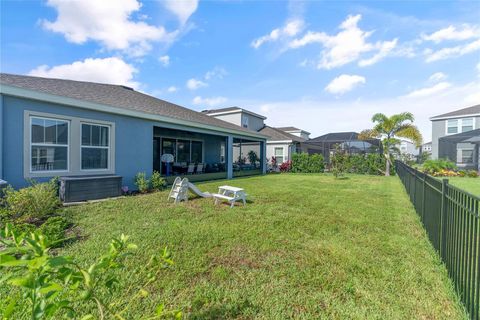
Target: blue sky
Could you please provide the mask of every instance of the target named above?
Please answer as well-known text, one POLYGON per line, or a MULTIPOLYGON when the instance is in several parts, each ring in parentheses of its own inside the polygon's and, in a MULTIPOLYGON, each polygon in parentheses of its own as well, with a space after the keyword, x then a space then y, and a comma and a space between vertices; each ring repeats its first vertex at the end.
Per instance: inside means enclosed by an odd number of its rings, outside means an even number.
POLYGON ((236 105, 266 115, 268 125, 277 126, 293 125, 311 132, 313 136, 335 131, 358 131, 370 126, 371 115, 376 112, 390 114, 406 111, 413 112, 426 141, 431 138, 430 116, 480 103, 480 1, 309 1, 153 1, 127 0, 105 1, 88 0, 78 1, 50 0, 46 1, 1 1, 1 72, 13 73, 130 85, 143 92, 198 110, 236 105))

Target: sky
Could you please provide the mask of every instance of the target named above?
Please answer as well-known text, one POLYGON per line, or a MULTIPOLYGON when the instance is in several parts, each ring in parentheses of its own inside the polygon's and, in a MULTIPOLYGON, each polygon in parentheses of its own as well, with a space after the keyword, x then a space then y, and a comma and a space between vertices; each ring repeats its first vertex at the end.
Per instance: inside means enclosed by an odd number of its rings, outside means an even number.
POLYGON ((432 138, 430 117, 480 103, 480 1, 287 1, 103 0, 78 0, 16 1, 2 0, 0 4, 0 72, 127 85, 159 98, 197 110, 237 106, 265 115, 269 126, 296 126, 312 133, 311 138, 330 132, 359 131, 372 126, 371 116, 379 111, 388 115, 407 111, 412 112, 426 142, 432 138))

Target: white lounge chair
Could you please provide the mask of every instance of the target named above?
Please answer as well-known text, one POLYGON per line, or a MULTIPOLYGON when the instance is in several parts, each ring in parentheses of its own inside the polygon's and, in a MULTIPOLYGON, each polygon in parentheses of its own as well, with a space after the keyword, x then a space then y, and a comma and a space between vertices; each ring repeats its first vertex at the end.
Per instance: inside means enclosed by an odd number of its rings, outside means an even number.
POLYGON ((195 164, 191 163, 188 165, 187 174, 193 174, 195 169, 195 164))
POLYGON ((203 163, 199 163, 197 166, 196 173, 198 174, 203 173, 203 167, 204 167, 203 163))

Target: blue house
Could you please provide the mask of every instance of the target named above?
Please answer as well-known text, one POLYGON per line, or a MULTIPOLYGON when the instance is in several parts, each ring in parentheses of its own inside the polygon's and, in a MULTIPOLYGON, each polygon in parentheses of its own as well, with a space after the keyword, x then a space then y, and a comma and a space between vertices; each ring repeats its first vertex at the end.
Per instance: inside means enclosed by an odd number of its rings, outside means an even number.
POLYGON ((16 188, 27 186, 29 178, 41 181, 56 177, 96 177, 109 175, 122 176, 123 184, 134 189, 133 179, 137 172, 146 172, 149 176, 155 169, 170 180, 177 175, 188 175, 192 181, 229 178, 266 173, 265 159, 266 143, 265 136, 233 124, 145 94, 125 86, 7 74, 0 74, 0 177, 16 188))

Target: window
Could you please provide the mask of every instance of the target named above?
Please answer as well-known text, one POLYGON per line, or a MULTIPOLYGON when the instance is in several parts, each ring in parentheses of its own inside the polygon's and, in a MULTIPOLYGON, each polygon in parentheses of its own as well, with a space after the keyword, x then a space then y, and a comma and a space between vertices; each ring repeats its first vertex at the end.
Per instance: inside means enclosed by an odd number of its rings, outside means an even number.
POLYGON ((69 123, 69 121, 36 117, 30 117, 31 135, 30 139, 31 149, 31 159, 30 168, 31 172, 46 171, 68 171, 69 123))
POLYGON ((473 126, 473 118, 465 118, 467 119, 462 119, 462 132, 465 132, 470 131, 474 129, 473 126))
POLYGON ((462 151, 461 149, 462 163, 466 164, 473 163, 473 150, 471 149, 463 149, 462 151))
POLYGON ((220 161, 221 163, 225 163, 225 142, 221 142, 220 147, 220 161))
POLYGON ((247 116, 243 116, 242 119, 242 125, 244 128, 248 128, 249 122, 249 120, 247 116))
POLYGON ((177 143, 177 157, 176 161, 179 162, 189 162, 190 160, 190 141, 186 140, 178 140, 177 143))
POLYGON ((81 170, 105 170, 109 168, 109 155, 110 151, 109 130, 109 126, 82 123, 81 128, 81 170))
POLYGON ((447 120, 447 134, 453 134, 470 131, 474 129, 474 118, 465 118, 461 119, 455 119, 447 120))
POLYGON ((458 120, 448 120, 447 123, 447 133, 450 134, 454 134, 458 133, 458 120))
POLYGON ((277 164, 280 164, 284 162, 284 148, 282 147, 275 147, 274 149, 274 153, 276 160, 277 164))
POLYGON ((196 163, 201 163, 202 161, 202 142, 198 141, 192 141, 191 144, 191 162, 196 163))

